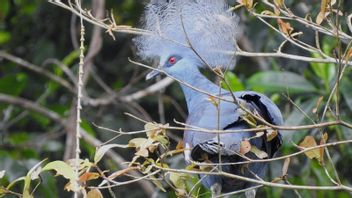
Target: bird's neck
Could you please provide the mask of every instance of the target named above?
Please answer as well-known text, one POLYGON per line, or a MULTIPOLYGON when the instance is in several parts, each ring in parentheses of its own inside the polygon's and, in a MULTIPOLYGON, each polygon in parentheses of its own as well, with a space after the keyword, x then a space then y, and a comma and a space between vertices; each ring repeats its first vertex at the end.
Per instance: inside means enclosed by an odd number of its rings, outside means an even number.
POLYGON ((218 94, 221 88, 209 80, 197 69, 194 71, 188 71, 190 72, 184 74, 181 78, 177 78, 182 81, 181 86, 185 96, 187 104, 188 110, 190 112, 194 111, 193 110, 197 105, 199 103, 209 98, 210 97, 206 93, 214 94, 218 94))

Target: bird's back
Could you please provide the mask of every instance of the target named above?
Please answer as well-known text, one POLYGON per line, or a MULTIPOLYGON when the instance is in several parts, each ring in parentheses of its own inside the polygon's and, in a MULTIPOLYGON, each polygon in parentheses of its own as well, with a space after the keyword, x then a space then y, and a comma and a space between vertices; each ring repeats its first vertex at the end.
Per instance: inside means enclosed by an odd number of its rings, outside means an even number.
MULTIPOLYGON (((244 158, 239 155, 241 147, 241 142, 248 139, 251 145, 266 153, 270 159, 276 152, 281 144, 281 135, 279 134, 270 141, 267 141, 266 135, 256 138, 250 138, 256 135, 256 132, 247 132, 245 131, 233 133, 206 133, 199 131, 189 130, 184 132, 184 141, 186 146, 185 157, 188 162, 192 161, 219 163, 219 151, 221 154, 221 163, 227 163, 244 161, 244 158)), ((256 127, 251 125, 244 119, 248 114, 233 102, 225 102, 227 101, 216 102, 216 99, 210 99, 206 96, 202 99, 200 99, 196 106, 192 109, 187 120, 187 124, 191 126, 198 127, 210 130, 240 130, 256 127)), ((280 126, 283 122, 281 114, 279 110, 273 102, 265 96, 255 92, 245 91, 243 92, 235 92, 234 94, 239 102, 252 112, 257 113, 268 122, 280 126)), ((225 177, 206 175, 201 175, 203 185, 209 188, 215 183, 221 184, 223 192, 238 190, 251 186, 250 183, 225 177)), ((256 176, 263 177, 265 167, 265 163, 252 163, 248 165, 230 165, 222 166, 223 171, 237 175, 253 178, 256 178, 256 176)), ((232 95, 228 92, 220 96, 228 100, 233 100, 232 95)), ((254 153, 248 152, 245 156, 253 159, 259 159, 254 153)))

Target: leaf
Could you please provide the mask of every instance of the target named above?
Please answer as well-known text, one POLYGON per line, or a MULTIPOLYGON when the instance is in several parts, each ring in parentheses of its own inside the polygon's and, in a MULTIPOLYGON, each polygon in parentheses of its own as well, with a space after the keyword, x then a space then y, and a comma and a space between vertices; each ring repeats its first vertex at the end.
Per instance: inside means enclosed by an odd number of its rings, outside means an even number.
MULTIPOLYGON (((319 148, 320 152, 320 157, 319 161, 321 165, 322 164, 324 163, 324 152, 325 148, 324 147, 320 147, 322 148, 319 148)), ((322 145, 326 143, 328 139, 328 134, 326 133, 324 133, 320 141, 320 144, 318 145, 322 145)))
POLYGON ((54 170, 58 173, 57 174, 62 176, 66 178, 66 179, 73 180, 75 179, 75 173, 72 167, 70 166, 66 163, 62 161, 54 161, 45 165, 42 170, 45 171, 54 170))
POLYGON ((16 74, 8 74, 0 78, 0 93, 3 93, 11 95, 17 96, 22 93, 22 92, 28 85, 27 80, 28 82, 28 79, 27 74, 23 73, 18 73, 16 74))
POLYGON ((278 7, 280 8, 283 7, 284 3, 284 0, 274 0, 274 4, 278 7))
MULTIPOLYGON (((139 168, 135 167, 129 166, 131 167, 128 167, 124 169, 117 171, 108 176, 109 179, 112 180, 122 175, 123 175, 132 170, 136 170, 139 168)), ((107 183, 109 182, 107 180, 103 180, 99 185, 99 187, 100 187, 106 184, 107 183)))
POLYGON ((152 139, 156 136, 162 134, 162 135, 166 135, 166 130, 163 128, 166 128, 170 125, 166 124, 161 127, 161 125, 154 123, 148 122, 150 123, 147 123, 144 127, 147 132, 146 133, 148 138, 152 138, 152 139))
POLYGON ((240 148, 240 154, 244 155, 250 151, 251 149, 251 145, 249 141, 247 140, 243 140, 245 141, 241 141, 240 148))
POLYGON ((131 147, 140 148, 149 140, 145 138, 133 138, 135 139, 130 140, 128 146, 131 147))
POLYGON ((331 4, 331 6, 335 4, 336 2, 336 0, 321 0, 321 4, 320 11, 316 19, 316 23, 319 25, 321 24, 323 20, 327 17, 329 13, 328 10, 330 6, 331 4))
POLYGON ((316 114, 317 113, 321 103, 323 101, 324 97, 325 96, 322 96, 318 98, 315 108, 312 109, 312 113, 316 114))
POLYGON ((289 22, 285 22, 281 19, 277 19, 277 22, 279 26, 280 31, 286 35, 289 36, 292 34, 293 30, 294 30, 289 22))
POLYGON ((96 179, 100 177, 100 174, 95 172, 87 172, 83 173, 79 178, 80 183, 81 182, 85 182, 96 179))
POLYGON ((107 151, 108 151, 113 148, 129 148, 129 145, 112 144, 108 144, 97 148, 94 158, 94 163, 96 164, 100 161, 107 151))
POLYGON ((103 198, 103 196, 99 189, 95 189, 97 188, 90 190, 87 194, 87 198, 103 198))
POLYGON ((148 157, 149 156, 149 152, 148 149, 144 148, 142 148, 136 152, 135 155, 144 157, 148 157))
POLYGON ((175 150, 183 150, 184 148, 184 143, 181 139, 177 144, 175 150))
POLYGON ((284 162, 284 164, 282 170, 282 174, 283 176, 287 175, 288 169, 290 162, 290 158, 286 158, 284 162))
POLYGON ((187 194, 187 190, 186 181, 188 176, 186 174, 182 173, 169 172, 169 179, 176 189, 176 193, 178 197, 183 197, 187 194))
POLYGON ((267 141, 269 142, 273 140, 274 138, 278 136, 278 131, 276 130, 269 130, 271 129, 267 130, 266 137, 267 137, 267 141))
MULTIPOLYGON (((307 148, 317 146, 317 144, 315 140, 312 136, 306 136, 303 141, 299 144, 300 147, 307 148)), ((308 158, 312 159, 316 159, 320 162, 322 158, 321 157, 320 149, 318 148, 316 149, 310 150, 305 152, 305 154, 308 158)))
POLYGON ((248 9, 252 9, 253 7, 253 0, 238 0, 238 2, 240 5, 241 6, 236 6, 236 8, 242 6, 244 6, 248 9))
POLYGON ((30 186, 31 180, 37 179, 39 178, 39 174, 43 171, 42 170, 40 166, 45 160, 42 160, 42 161, 38 163, 29 170, 24 180, 23 195, 24 198, 31 198, 33 197, 30 191, 30 186))
POLYGON ((2 179, 5 175, 6 171, 5 170, 1 170, 3 171, 0 171, 0 179, 2 179))
MULTIPOLYGON (((244 90, 244 86, 238 78, 237 75, 236 75, 232 72, 227 72, 225 73, 225 77, 226 83, 227 81, 230 87, 231 87, 232 91, 239 91, 244 90)), ((224 85, 223 84, 223 88, 228 90, 228 87, 224 85)))
POLYGON ((268 157, 268 154, 265 152, 257 148, 256 146, 252 145, 250 149, 250 152, 254 153, 258 158, 263 159, 268 157))
POLYGON ((150 176, 151 180, 156 186, 158 188, 164 192, 166 192, 166 191, 163 187, 162 183, 156 178, 154 176, 150 176))
POLYGON ((313 93, 318 91, 311 83, 301 76, 291 72, 268 71, 269 72, 261 72, 254 74, 256 75, 251 76, 248 82, 249 87, 255 91, 262 92, 268 92, 273 93, 290 91, 288 92, 293 93, 313 93))
POLYGON ((278 14, 272 13, 274 12, 267 10, 263 10, 265 11, 261 12, 261 15, 276 16, 278 14))

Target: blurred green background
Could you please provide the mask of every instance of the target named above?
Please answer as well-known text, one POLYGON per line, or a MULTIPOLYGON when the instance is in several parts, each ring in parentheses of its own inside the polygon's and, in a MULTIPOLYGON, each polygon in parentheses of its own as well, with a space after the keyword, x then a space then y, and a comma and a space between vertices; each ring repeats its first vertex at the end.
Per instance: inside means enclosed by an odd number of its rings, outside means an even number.
MULTIPOLYGON (((116 40, 102 30, 101 50, 97 45, 98 52, 91 61, 91 68, 87 76, 84 95, 90 98, 104 98, 113 92, 116 98, 108 104, 91 104, 84 102, 82 114, 82 127, 103 142, 113 138, 114 134, 98 129, 94 124, 113 129, 121 128, 125 131, 134 131, 143 129, 143 123, 124 115, 126 111, 146 120, 174 124, 173 120, 184 121, 187 112, 181 89, 175 83, 160 92, 128 103, 122 102, 119 98, 143 89, 154 83, 143 81, 147 70, 130 63, 128 57, 138 61, 132 41, 133 35, 125 34, 115 34, 116 40), (159 117, 160 103, 164 109, 166 117, 159 117)), ((73 84, 60 66, 61 62, 76 75, 78 68, 78 60, 77 41, 79 41, 79 20, 68 11, 44 1, 36 0, 0 0, 0 50, 20 58, 49 71, 73 84)), ((318 121, 337 74, 337 66, 333 64, 311 63, 277 58, 239 57, 235 70, 226 74, 228 80, 236 91, 247 89, 265 93, 272 98, 282 111, 287 125, 313 124, 285 96, 289 96, 311 119, 318 121), (321 95, 325 98, 317 109, 317 113, 313 112, 321 95)), ((6 185, 17 178, 26 174, 30 168, 43 159, 47 158, 51 161, 72 157, 71 147, 67 147, 69 139, 68 130, 45 116, 5 102, 0 102, 0 170, 6 170, 6 176, 0 180, 0 185, 6 185)), ((64 119, 69 119, 74 115, 75 95, 67 89, 48 78, 9 60, 1 54, 0 59, 0 93, 29 100, 58 114, 64 119)), ((241 35, 239 39, 239 46, 245 50, 270 52, 278 48, 283 39, 272 30, 268 29, 265 25, 248 14, 244 8, 236 12, 241 18, 241 35)), ((308 160, 304 154, 291 159, 288 175, 289 181, 294 184, 309 185, 332 185, 317 160, 308 160)), ((105 0, 106 14, 112 10, 117 24, 137 26, 143 10, 143 1, 125 0, 105 0)), ((339 145, 329 149, 333 160, 344 184, 352 186, 352 173, 349 166, 352 162, 352 150, 349 145, 339 145)), ((331 109, 334 109, 335 100, 339 100, 341 117, 348 122, 352 123, 352 71, 348 68, 342 81, 339 98, 333 97, 331 109)), ((39 197, 61 197, 71 195, 64 190, 65 180, 45 173, 35 195, 39 197)), ((321 135, 318 130, 284 133, 284 143, 279 155, 297 151, 292 142, 299 144, 303 137, 309 134, 314 135, 318 141, 321 135)), ((292 1, 286 1, 286 5, 298 15, 303 16, 309 12, 315 17, 320 10, 320 1, 292 1)), ((329 142, 352 139, 352 130, 336 126, 324 128, 323 131, 329 134, 329 142)), ((117 197, 145 197, 146 193, 136 184, 114 188, 117 197)), ((264 187, 259 190, 258 197, 296 197, 292 190, 264 187)), ((316 191, 298 190, 303 197, 352 197, 349 193, 341 191, 316 191)), ((321 45, 325 53, 332 55, 339 41, 334 38, 321 35, 321 45)), ((306 31, 302 38, 305 42, 314 44, 314 32, 299 24, 291 23, 296 31, 306 31)), ((82 158, 90 158, 94 156, 95 147, 82 140, 82 158)), ((283 160, 271 164, 268 179, 280 176, 283 160)), ((288 45, 284 48, 285 52, 309 56, 317 56, 288 45)), ((118 170, 119 166, 107 157, 101 164, 105 169, 118 170)), ((86 44, 89 48, 94 27, 86 22, 86 44)), ((184 168, 182 154, 169 161, 173 167, 184 168)), ((343 12, 347 14, 352 11, 352 1, 344 0, 343 5, 343 12)), ((182 136, 182 132, 171 132, 173 148, 182 136)), ((115 149, 126 160, 131 160, 133 152, 115 149)), ((155 188, 154 197, 174 197, 173 193, 161 193, 155 188)), ((124 143, 135 136, 122 136, 113 142, 124 143)), ((334 115, 328 112, 326 120, 334 120, 334 115)), ((84 7, 91 8, 91 1, 84 1, 84 7)), ((22 186, 18 185, 13 191, 21 192, 22 186)), ((256 9, 261 10, 267 9, 260 4, 256 9)), ((205 71, 209 78, 214 78, 209 72, 205 71)), ((173 191, 166 186, 166 190, 173 191)), ((271 24, 276 24, 274 19, 271 24)))

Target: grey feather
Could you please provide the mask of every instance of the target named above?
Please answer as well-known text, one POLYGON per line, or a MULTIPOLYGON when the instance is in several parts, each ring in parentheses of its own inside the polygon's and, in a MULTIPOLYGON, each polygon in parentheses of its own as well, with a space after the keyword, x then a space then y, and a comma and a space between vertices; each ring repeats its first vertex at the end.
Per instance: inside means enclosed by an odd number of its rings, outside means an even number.
POLYGON ((208 63, 213 67, 221 66, 233 68, 235 59, 233 54, 224 53, 224 51, 236 52, 236 39, 238 23, 238 17, 231 12, 227 3, 225 0, 172 0, 168 1, 164 0, 152 0, 146 7, 142 23, 142 28, 150 31, 156 36, 143 35, 133 39, 137 47, 139 56, 144 59, 159 57, 166 53, 171 53, 171 51, 177 51, 183 56, 190 56, 197 59, 199 67, 204 64, 199 58, 188 46, 187 37, 194 48, 201 56, 208 63))

